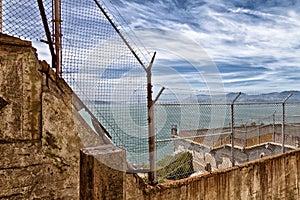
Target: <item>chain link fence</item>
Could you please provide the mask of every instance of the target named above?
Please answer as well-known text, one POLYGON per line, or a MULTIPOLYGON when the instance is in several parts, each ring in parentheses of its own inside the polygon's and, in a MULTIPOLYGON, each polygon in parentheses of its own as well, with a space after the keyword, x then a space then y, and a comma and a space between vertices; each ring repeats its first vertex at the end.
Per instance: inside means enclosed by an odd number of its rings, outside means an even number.
MULTIPOLYGON (((104 1, 90 0, 86 1, 78 0, 62 0, 60 3, 61 14, 62 48, 62 76, 86 106, 101 123, 110 135, 113 143, 127 150, 127 160, 134 165, 149 165, 147 110, 147 83, 146 74, 142 65, 148 65, 150 52, 142 51, 137 48, 133 50, 136 45, 130 43, 130 38, 126 38, 127 34, 121 23, 109 13, 108 9, 116 9, 109 1, 104 1), (149 53, 147 57, 144 52, 149 53)), ((33 41, 37 48, 50 55, 45 32, 39 8, 38 1, 14 1, 3 0, 2 3, 2 33, 33 41)), ((53 46, 55 42, 54 33, 53 7, 54 1, 46 0, 43 4, 49 28, 52 33, 51 38, 53 46)), ((84 117, 86 112, 84 109, 78 112, 84 117)), ((51 58, 46 61, 51 64, 51 58)))
POLYGON ((104 2, 92 1, 66 0, 62 2, 62 14, 63 24, 62 28, 63 36, 63 76, 75 92, 102 124, 112 137, 112 141, 120 147, 126 149, 127 157, 128 161, 132 164, 148 164, 148 148, 147 117, 147 93, 146 89, 147 83, 145 71, 112 25, 109 20, 113 20, 112 17, 105 16, 106 9, 104 2))
POLYGON ((176 103, 178 104, 163 103, 156 105, 157 133, 157 151, 158 181, 162 181, 190 176, 230 167, 234 165, 285 152, 299 147, 300 137, 300 102, 284 102, 283 99, 274 99, 278 102, 272 102, 260 99, 261 102, 252 102, 244 97, 238 98, 236 102, 232 103, 230 96, 226 96, 228 101, 221 103, 176 103), (185 158, 185 164, 181 161, 185 158), (164 122, 164 126, 159 124, 164 122))
MULTIPOLYGON (((38 41, 42 40, 46 41, 46 38, 38 4, 38 2, 34 0, 24 1, 26 0, 2 0, 2 33, 8 34, 14 36, 24 39, 26 39, 38 41)), ((48 20, 48 26, 52 29, 52 0, 44 0, 43 2, 48 20)))

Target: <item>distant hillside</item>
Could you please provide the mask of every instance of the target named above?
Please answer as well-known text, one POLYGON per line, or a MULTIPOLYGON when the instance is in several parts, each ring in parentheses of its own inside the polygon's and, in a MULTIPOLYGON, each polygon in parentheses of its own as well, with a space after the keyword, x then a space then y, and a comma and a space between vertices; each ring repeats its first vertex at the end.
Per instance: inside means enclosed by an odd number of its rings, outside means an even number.
MULTIPOLYGON (((247 93, 242 93, 239 97, 236 102, 282 102, 289 94, 293 94, 292 95, 288 101, 291 101, 296 102, 300 101, 300 91, 285 91, 281 92, 278 92, 266 93, 254 95, 246 94, 247 93)), ((211 96, 207 95, 197 95, 198 102, 202 103, 205 102, 210 102, 212 101, 211 96)), ((226 95, 226 100, 227 102, 231 102, 237 95, 239 93, 229 93, 227 94, 226 95)))

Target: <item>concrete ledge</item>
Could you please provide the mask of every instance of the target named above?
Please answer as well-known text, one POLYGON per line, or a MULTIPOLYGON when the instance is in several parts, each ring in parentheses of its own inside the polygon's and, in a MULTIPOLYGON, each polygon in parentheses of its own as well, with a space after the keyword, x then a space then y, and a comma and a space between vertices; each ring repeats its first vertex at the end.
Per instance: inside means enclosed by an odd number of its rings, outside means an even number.
POLYGON ((8 35, 0 33, 0 45, 18 46, 25 47, 31 47, 32 43, 29 41, 25 41, 8 35))
POLYGON ((119 148, 113 145, 104 145, 102 146, 92 147, 81 149, 80 156, 80 199, 86 200, 101 199, 125 199, 126 191, 126 157, 125 150, 119 148))
POLYGON ((145 189, 142 196, 146 199, 158 200, 160 199, 177 200, 220 199, 220 200, 241 199, 298 199, 300 195, 299 191, 300 171, 300 149, 288 152, 287 153, 263 158, 262 159, 239 165, 229 168, 209 173, 176 181, 169 182, 145 189))

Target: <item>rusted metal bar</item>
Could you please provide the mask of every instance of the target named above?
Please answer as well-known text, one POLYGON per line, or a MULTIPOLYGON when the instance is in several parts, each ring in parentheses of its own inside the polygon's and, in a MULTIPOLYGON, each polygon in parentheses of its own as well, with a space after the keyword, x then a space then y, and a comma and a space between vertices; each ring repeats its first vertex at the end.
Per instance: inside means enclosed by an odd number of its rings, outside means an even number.
POLYGON ((47 43, 49 47, 49 48, 52 58, 52 67, 54 68, 56 65, 56 56, 55 51, 53 46, 53 42, 51 38, 51 34, 48 23, 47 22, 47 18, 45 12, 44 6, 42 0, 37 0, 40 12, 40 13, 42 20, 46 36, 47 40, 46 44, 47 43))
POLYGON ((61 36, 62 38, 61 29, 61 1, 59 0, 54 0, 54 13, 53 17, 54 27, 55 48, 56 56, 56 72, 57 78, 61 78, 62 76, 61 61, 62 63, 61 45, 61 36))

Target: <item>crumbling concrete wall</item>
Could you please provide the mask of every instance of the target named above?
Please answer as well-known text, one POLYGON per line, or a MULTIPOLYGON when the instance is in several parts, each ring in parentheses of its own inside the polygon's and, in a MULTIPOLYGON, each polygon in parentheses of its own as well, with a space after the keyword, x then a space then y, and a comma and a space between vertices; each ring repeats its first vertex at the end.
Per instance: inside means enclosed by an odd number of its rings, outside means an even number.
POLYGON ((87 146, 95 146, 110 143, 104 134, 100 126, 91 128, 78 112, 80 110, 85 109, 84 106, 63 80, 57 80, 54 73, 45 62, 39 62, 37 58, 35 49, 31 47, 31 43, 0 34, 0 97, 7 101, 8 105, 4 106, 0 111, 0 199, 79 199, 79 170, 80 148, 87 146), (100 130, 96 135, 95 129, 100 130))
POLYGON ((125 199, 126 183, 126 155, 125 150, 115 146, 116 145, 101 145, 103 146, 85 148, 81 150, 80 159, 81 159, 80 168, 80 200, 103 199, 125 199))
MULTIPOLYGON (((178 140, 174 142, 174 149, 177 151, 181 151, 183 152, 188 151, 193 154, 194 164, 194 170, 201 172, 205 172, 204 168, 207 163, 211 165, 213 170, 222 169, 227 168, 232 166, 231 161, 231 145, 226 145, 220 146, 216 148, 211 149, 211 148, 193 141, 191 140, 178 140)), ((269 143, 263 143, 248 147, 243 148, 236 145, 233 150, 234 156, 235 164, 239 164, 259 159, 266 156, 271 156, 282 153, 282 146, 276 143, 267 142, 269 143)), ((287 146, 285 148, 285 152, 295 149, 291 147, 287 146)))
POLYGON ((127 197, 127 199, 162 200, 163 199, 174 200, 224 200, 241 199, 245 200, 249 199, 289 199, 293 200, 299 199, 300 195, 299 180, 300 182, 300 150, 295 150, 284 154, 268 157, 255 161, 229 168, 225 170, 221 170, 181 180, 163 183, 153 187, 145 185, 131 175, 127 179, 128 182, 127 187, 131 187, 131 193, 127 197))

